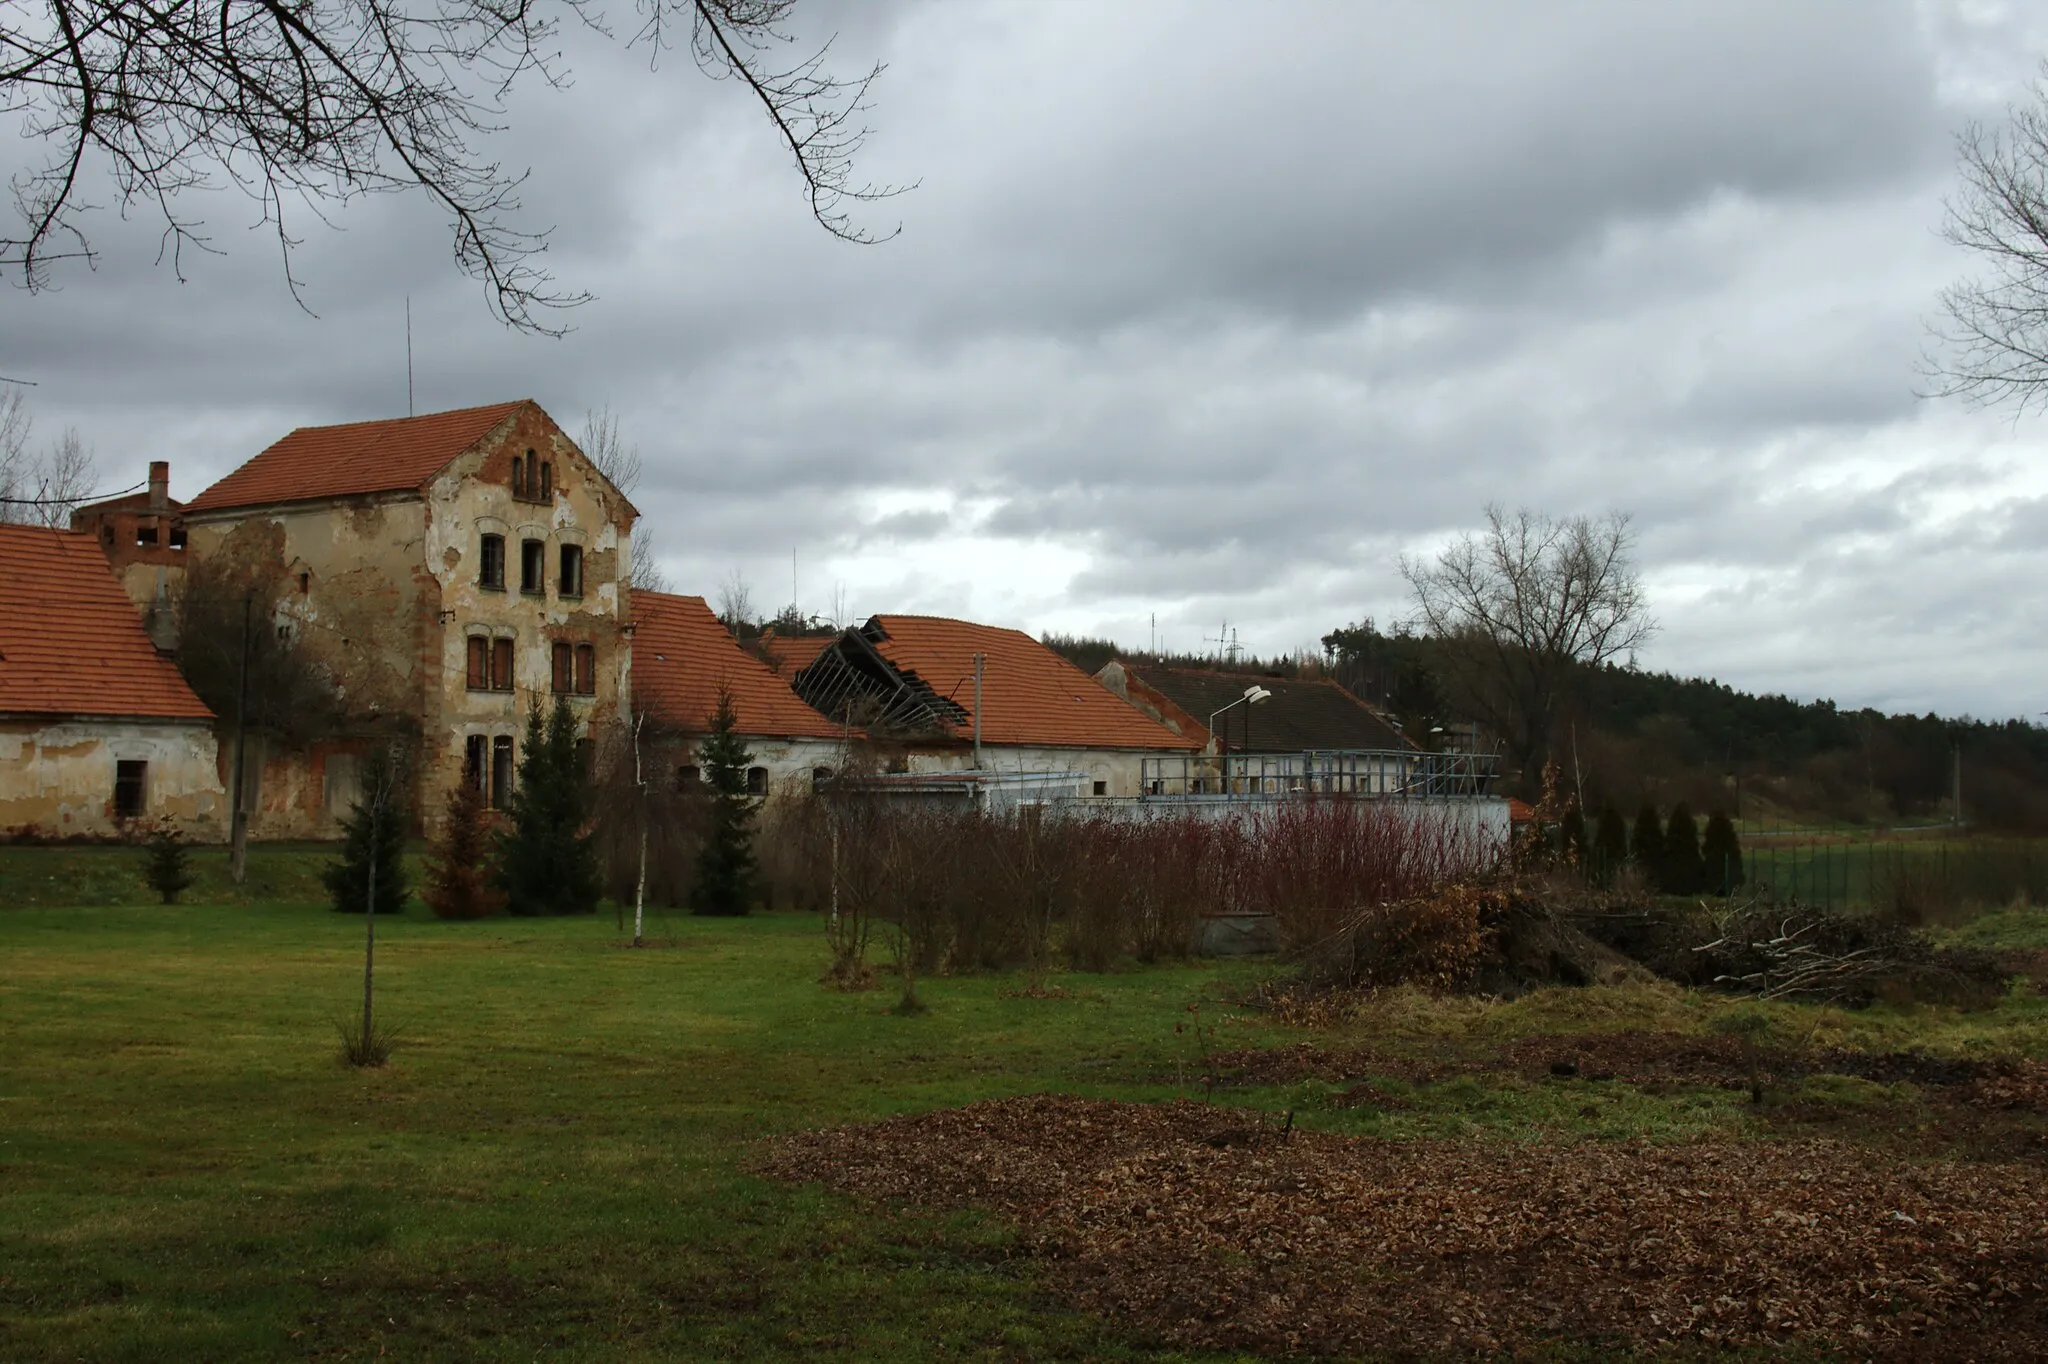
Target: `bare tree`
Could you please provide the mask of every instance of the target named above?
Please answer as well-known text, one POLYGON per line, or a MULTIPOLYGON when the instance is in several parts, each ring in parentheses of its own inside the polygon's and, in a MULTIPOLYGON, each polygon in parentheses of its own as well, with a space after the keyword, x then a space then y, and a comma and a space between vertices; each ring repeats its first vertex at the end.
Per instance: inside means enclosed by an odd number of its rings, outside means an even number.
MULTIPOLYGON (((507 95, 523 78, 568 84, 557 33, 565 15, 601 34, 611 31, 598 0, 442 0, 427 7, 386 0, 224 0, 217 4, 153 4, 130 0, 23 0, 0 7, 0 113, 50 154, 13 182, 21 235, 0 239, 0 262, 31 289, 47 285, 52 264, 94 256, 86 231, 88 166, 106 166, 122 212, 144 210, 163 225, 161 248, 181 277, 184 250, 215 251, 200 221, 183 210, 187 193, 231 185, 250 196, 276 240, 290 286, 301 212, 317 220, 357 199, 379 192, 422 192, 447 214, 458 268, 484 284, 492 312, 515 328, 554 335, 566 329, 549 318, 589 296, 559 287, 537 263, 548 233, 518 226, 524 174, 486 156, 482 143, 503 123, 507 95)), ((688 28, 687 47, 702 73, 745 86, 794 160, 814 217, 829 233, 857 243, 879 239, 851 222, 850 205, 887 198, 903 188, 857 182, 851 168, 869 130, 859 121, 880 65, 848 80, 827 71, 830 42, 806 58, 778 61, 797 0, 643 0, 629 45, 644 44, 656 62, 688 28)))
POLYGON ((62 529, 69 526, 72 512, 91 497, 98 481, 94 458, 75 428, 68 427, 39 454, 31 448, 33 420, 18 389, 0 400, 0 523, 30 524, 62 529))
POLYGON ((1975 256, 1981 272, 1950 285, 1940 296, 1940 317, 1932 327, 1939 344, 1924 365, 1938 393, 1984 404, 2014 402, 2020 411, 2048 404, 2048 76, 2034 85, 2026 102, 2013 105, 2003 125, 1969 124, 1957 139, 1961 187, 1948 203, 1943 232, 1947 240, 1975 256))
POLYGON ((1573 667, 1596 665, 1641 647, 1656 631, 1632 556, 1633 537, 1628 516, 1616 512, 1598 521, 1584 516, 1557 520, 1489 505, 1485 532, 1459 538, 1431 561, 1402 559, 1401 570, 1415 597, 1421 625, 1439 640, 1453 705, 1463 707, 1502 738, 1525 774, 1537 771, 1546 750, 1555 708, 1573 667))
MULTIPOLYGON (((643 463, 637 445, 626 444, 617 415, 608 403, 599 409, 587 410, 578 443, 586 457, 623 494, 631 498, 642 479, 643 463)), ((667 593, 674 589, 658 562, 658 542, 652 525, 643 519, 634 526, 632 560, 627 585, 637 591, 667 593)))
POLYGON ((736 636, 745 628, 755 624, 755 612, 750 588, 740 570, 736 568, 729 572, 720 585, 718 603, 718 616, 736 636))

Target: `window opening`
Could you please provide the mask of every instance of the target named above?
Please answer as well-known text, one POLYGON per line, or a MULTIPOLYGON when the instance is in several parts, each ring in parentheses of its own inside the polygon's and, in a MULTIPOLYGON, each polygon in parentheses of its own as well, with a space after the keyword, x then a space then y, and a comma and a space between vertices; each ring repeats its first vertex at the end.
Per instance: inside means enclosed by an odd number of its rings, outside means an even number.
POLYGON ((481 794, 488 794, 489 738, 481 735, 471 735, 465 740, 463 782, 481 794))
POLYGON ((175 526, 169 531, 168 542, 170 549, 185 549, 187 544, 186 530, 181 526, 175 526))
POLYGON ((525 466, 521 457, 514 455, 511 466, 512 470, 511 485, 512 491, 515 497, 521 497, 525 496, 524 475, 525 466))
POLYGON ((595 695, 595 653, 594 646, 587 644, 576 645, 574 663, 574 680, 576 693, 583 695, 595 695))
POLYGON ((1103 780, 1097 780, 1092 783, 1092 795, 1100 797, 1107 795, 1107 782, 1103 780))
POLYGON ((539 540, 527 539, 522 542, 522 559, 521 592, 529 594, 542 594, 545 590, 545 543, 539 540))
POLYGON ((830 782, 834 776, 833 769, 829 766, 817 766, 811 772, 814 792, 830 782))
POLYGON ((583 588, 583 552, 580 546, 565 544, 560 547, 559 595, 566 597, 581 597, 583 588))
POLYGON ((506 638, 492 640, 490 685, 492 690, 510 692, 513 688, 513 640, 506 638))
POLYGON ((485 690, 490 688, 490 640, 482 636, 470 636, 467 641, 467 688, 474 690, 485 690))
POLYGON ((539 494, 541 500, 551 499, 552 493, 551 463, 544 461, 540 465, 539 494))
POLYGON ((492 738, 492 757, 490 779, 489 804, 494 808, 504 808, 509 805, 513 788, 514 770, 514 746, 512 737, 503 735, 492 738))
POLYGON ((556 693, 569 693, 573 686, 572 646, 565 642, 555 642, 552 647, 552 687, 556 693))
POLYGON ((347 813, 360 797, 360 779, 357 755, 351 753, 327 753, 323 761, 323 802, 325 809, 331 813, 347 813))
POLYGON ((118 760, 116 764, 116 777, 113 798, 114 814, 117 819, 140 818, 145 811, 147 762, 139 760, 118 760))
POLYGON ((479 584, 486 588, 503 590, 505 583, 505 552, 504 537, 496 534, 484 534, 481 539, 479 584))
POLYGON ((154 547, 158 542, 158 531, 155 526, 137 527, 136 540, 137 546, 154 547))
POLYGON ((700 767, 687 763, 676 768, 675 789, 680 793, 689 793, 695 791, 702 781, 700 767))
POLYGON ((747 769, 747 788, 749 795, 758 797, 765 796, 768 792, 768 770, 760 765, 747 769))
POLYGON ((103 526, 102 535, 103 544, 109 547, 113 545, 115 537, 114 528, 110 525, 103 526))

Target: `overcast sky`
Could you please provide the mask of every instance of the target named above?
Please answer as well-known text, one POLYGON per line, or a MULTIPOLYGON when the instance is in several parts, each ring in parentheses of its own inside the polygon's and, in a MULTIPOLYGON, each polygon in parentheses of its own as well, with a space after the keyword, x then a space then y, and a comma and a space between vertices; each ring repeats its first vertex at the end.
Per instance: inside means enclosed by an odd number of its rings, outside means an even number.
POLYGON ((522 90, 492 154, 530 168, 524 222, 556 229, 548 262, 563 283, 595 293, 559 342, 508 333, 451 263, 447 229, 423 200, 384 199, 303 228, 301 312, 249 204, 227 193, 192 200, 226 254, 159 265, 153 225, 97 215, 98 269, 62 269, 56 290, 0 294, 0 373, 26 379, 41 433, 76 425, 112 489, 139 481, 148 458, 171 459, 174 495, 188 497, 293 427, 406 412, 405 301, 410 294, 419 411, 533 396, 574 434, 587 409, 610 403, 647 466, 637 499, 677 589, 713 595, 736 569, 762 609, 926 612, 1121 639, 1194 650, 1228 622, 1253 651, 1309 649, 1334 625, 1408 611, 1397 563, 1477 524, 1488 500, 1559 515, 1629 511, 1660 631, 1642 665, 1857 706, 2032 716, 2048 705, 2048 422, 1915 397, 1935 293, 1970 265, 1937 237, 1957 129, 2020 96, 2048 48, 2048 4, 1859 0, 1548 3, 850 3, 807 10, 812 37, 838 30, 842 69, 882 59, 862 175, 920 186, 863 217, 901 236, 873 248, 833 241, 810 221, 787 157, 741 89, 571 33, 573 88, 522 90))

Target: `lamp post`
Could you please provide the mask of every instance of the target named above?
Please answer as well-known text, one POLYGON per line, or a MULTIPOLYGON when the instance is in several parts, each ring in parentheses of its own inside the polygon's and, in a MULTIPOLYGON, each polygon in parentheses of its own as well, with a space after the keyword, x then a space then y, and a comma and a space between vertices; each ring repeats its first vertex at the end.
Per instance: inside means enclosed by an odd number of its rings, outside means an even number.
POLYGON ((1218 755, 1222 763, 1222 777, 1225 794, 1230 790, 1227 772, 1227 742, 1216 735, 1216 721, 1218 716, 1239 705, 1253 705, 1261 703, 1270 698, 1272 692, 1257 684, 1253 684, 1245 689, 1241 696, 1212 712, 1209 716, 1207 726, 1218 745, 1218 755))

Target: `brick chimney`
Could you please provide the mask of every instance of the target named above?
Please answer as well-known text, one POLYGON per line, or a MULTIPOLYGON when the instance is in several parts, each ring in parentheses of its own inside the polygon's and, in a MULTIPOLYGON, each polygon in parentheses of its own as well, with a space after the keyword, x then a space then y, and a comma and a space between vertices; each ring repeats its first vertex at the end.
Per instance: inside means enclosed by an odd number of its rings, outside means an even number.
POLYGON ((148 469, 149 510, 160 515, 168 510, 169 498, 168 493, 169 471, 168 461, 157 460, 150 462, 148 469))

